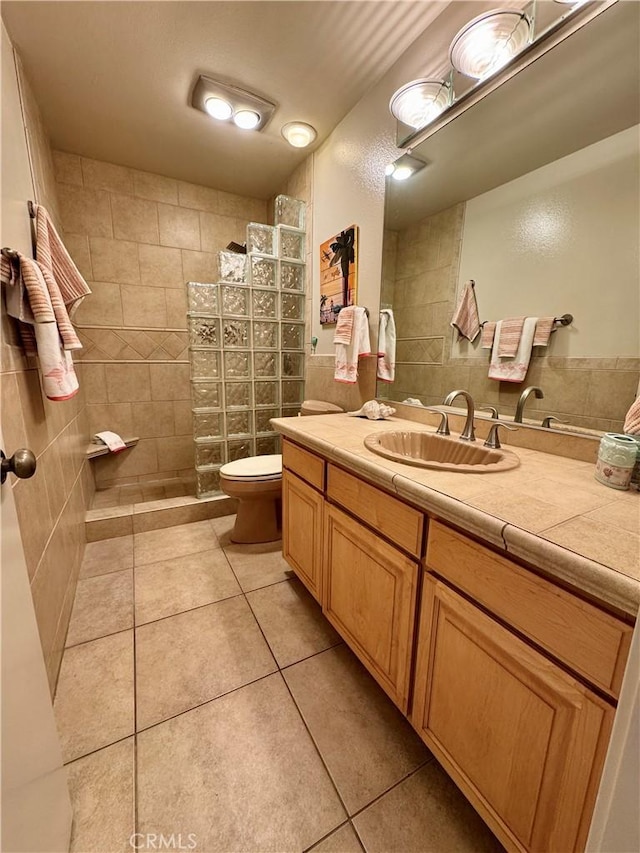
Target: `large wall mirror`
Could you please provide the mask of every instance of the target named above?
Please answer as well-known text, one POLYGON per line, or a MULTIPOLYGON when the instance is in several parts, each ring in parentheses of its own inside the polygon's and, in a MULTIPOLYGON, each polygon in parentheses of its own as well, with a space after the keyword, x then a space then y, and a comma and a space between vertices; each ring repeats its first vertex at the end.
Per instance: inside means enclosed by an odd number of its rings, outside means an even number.
POLYGON ((542 389, 544 397, 527 399, 524 421, 539 425, 551 415, 559 419, 550 423, 564 429, 621 430, 625 414, 637 394, 640 375, 639 238, 640 232, 639 155, 640 87, 640 3, 617 2, 412 150, 428 165, 406 182, 387 181, 381 308, 393 308, 397 337, 395 382, 378 384, 378 396, 399 402, 411 397, 424 405, 441 404, 448 391, 465 387, 478 404, 497 407, 501 418, 513 417, 522 390, 531 384, 542 389), (473 278, 482 322, 518 316, 544 317, 571 314, 574 322, 553 332, 546 347, 534 347, 526 378, 521 384, 488 379, 490 353, 479 342, 460 341, 450 324, 463 284, 473 278))

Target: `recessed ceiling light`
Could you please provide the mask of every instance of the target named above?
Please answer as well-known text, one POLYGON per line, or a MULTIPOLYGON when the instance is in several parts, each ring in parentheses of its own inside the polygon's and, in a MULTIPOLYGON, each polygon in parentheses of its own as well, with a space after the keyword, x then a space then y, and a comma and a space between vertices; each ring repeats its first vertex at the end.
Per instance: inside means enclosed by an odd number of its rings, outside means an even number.
POLYGON ((260 115, 256 112, 252 110, 239 110, 234 114, 233 119, 234 123, 241 129, 253 129, 257 127, 260 122, 260 115))
POLYGON ((532 32, 530 19, 522 12, 512 9, 497 9, 479 16, 468 23, 456 34, 450 48, 450 61, 455 70, 467 76, 482 80, 502 68, 529 43, 532 32))
POLYGON ((222 120, 227 120, 233 115, 233 110, 230 104, 224 99, 216 97, 210 97, 205 100, 204 106, 208 114, 217 119, 222 120))
POLYGON ((316 129, 307 123, 299 122, 290 122, 284 125, 281 132, 283 136, 293 147, 302 148, 306 147, 316 139, 317 135, 316 129))
POLYGON ((392 97, 389 106, 392 115, 400 121, 415 129, 423 128, 432 121, 451 103, 452 95, 452 90, 450 85, 444 81, 432 80, 422 78, 408 83, 396 91, 392 97))

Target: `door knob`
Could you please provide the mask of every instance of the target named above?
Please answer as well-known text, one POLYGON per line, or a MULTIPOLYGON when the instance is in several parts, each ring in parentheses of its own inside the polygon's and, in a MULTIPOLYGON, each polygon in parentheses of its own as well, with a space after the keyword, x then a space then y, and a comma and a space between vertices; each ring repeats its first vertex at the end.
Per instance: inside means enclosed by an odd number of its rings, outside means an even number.
POLYGON ((1 477, 0 482, 4 483, 9 472, 13 473, 19 478, 24 479, 32 477, 36 470, 37 464, 36 458, 33 452, 26 448, 21 448, 14 453, 10 458, 6 457, 3 451, 0 451, 1 463, 1 477))

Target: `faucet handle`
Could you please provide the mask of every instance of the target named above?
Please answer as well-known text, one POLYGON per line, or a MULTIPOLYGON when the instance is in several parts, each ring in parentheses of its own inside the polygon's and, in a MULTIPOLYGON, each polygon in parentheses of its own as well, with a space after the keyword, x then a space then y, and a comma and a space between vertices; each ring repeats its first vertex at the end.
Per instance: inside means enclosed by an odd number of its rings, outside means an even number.
POLYGON ((553 415, 549 415, 543 419, 542 423, 542 427, 547 428, 551 428, 551 421, 557 421, 558 423, 567 424, 569 423, 569 421, 561 419, 553 415))
POLYGON ((483 404, 476 409, 482 411, 490 411, 492 419, 499 420, 499 415, 498 410, 495 406, 488 404, 483 404))
POLYGON ((436 434, 446 436, 450 436, 450 431, 448 421, 448 413, 444 411, 437 407, 431 406, 426 407, 430 411, 432 411, 441 415, 441 420, 439 425, 436 431, 436 434))
POLYGON ((500 449, 501 447, 498 432, 501 427, 511 431, 517 431, 516 427, 509 426, 502 422, 496 422, 491 427, 487 438, 484 443, 484 446, 493 449, 500 449))

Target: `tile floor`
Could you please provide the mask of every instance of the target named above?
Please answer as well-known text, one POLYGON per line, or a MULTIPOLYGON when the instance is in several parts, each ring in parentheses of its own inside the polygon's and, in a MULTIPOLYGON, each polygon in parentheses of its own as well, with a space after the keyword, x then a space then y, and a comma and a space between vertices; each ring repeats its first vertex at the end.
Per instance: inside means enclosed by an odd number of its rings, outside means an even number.
POLYGON ((242 547, 229 542, 232 516, 88 544, 81 573, 54 705, 75 809, 71 851, 102 852, 158 849, 160 835, 171 838, 172 849, 257 853, 313 850, 328 853, 423 853, 472 853, 502 849, 404 719, 324 619, 318 606, 288 569, 280 553, 280 543, 242 547))

